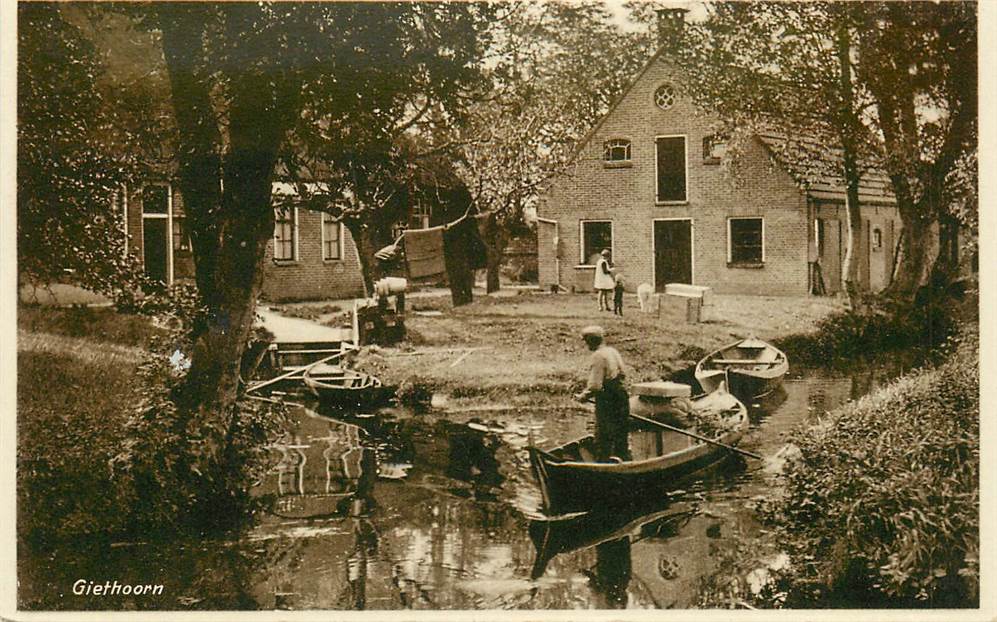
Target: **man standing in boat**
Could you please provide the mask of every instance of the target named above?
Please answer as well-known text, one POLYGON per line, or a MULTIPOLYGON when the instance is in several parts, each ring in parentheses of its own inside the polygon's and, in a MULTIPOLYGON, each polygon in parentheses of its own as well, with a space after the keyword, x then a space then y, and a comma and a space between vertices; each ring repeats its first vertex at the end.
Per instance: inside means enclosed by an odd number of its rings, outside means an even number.
POLYGON ((628 440, 629 406, 629 397, 624 386, 624 374, 622 357, 616 349, 604 344, 604 330, 598 326, 588 326, 582 330, 582 337, 591 353, 589 375, 586 388, 574 397, 580 401, 588 401, 594 398, 595 404, 595 432, 597 460, 607 461, 614 457, 625 461, 630 459, 628 440))

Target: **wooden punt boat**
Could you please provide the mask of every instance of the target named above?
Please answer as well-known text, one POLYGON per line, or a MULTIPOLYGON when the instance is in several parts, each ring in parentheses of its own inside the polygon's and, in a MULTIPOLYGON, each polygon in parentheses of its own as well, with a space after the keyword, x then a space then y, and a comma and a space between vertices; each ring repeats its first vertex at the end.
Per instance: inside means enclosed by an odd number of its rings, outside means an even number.
POLYGON ((306 370, 302 378, 304 383, 324 406, 342 409, 355 409, 372 408, 385 405, 392 399, 396 391, 395 387, 384 386, 378 378, 360 371, 337 366, 325 365, 317 365, 306 370))
MULTIPOLYGON (((630 436, 630 447, 633 459, 629 461, 594 462, 595 436, 586 436, 545 452, 533 446, 528 448, 532 470, 540 488, 544 514, 549 516, 586 511, 609 504, 624 508, 646 499, 649 494, 670 488, 720 461, 732 452, 716 444, 701 441, 681 433, 655 428, 633 427, 630 436)), ((715 391, 689 400, 696 417, 704 418, 711 413, 715 414, 718 426, 710 439, 733 447, 740 440, 748 425, 747 408, 722 385, 715 391)))
POLYGON ((750 400, 767 395, 781 385, 783 378, 788 370, 788 359, 783 352, 765 341, 753 338, 748 338, 726 346, 706 356, 696 365, 695 376, 704 392, 710 393, 723 381, 729 381, 729 390, 741 399, 750 400))

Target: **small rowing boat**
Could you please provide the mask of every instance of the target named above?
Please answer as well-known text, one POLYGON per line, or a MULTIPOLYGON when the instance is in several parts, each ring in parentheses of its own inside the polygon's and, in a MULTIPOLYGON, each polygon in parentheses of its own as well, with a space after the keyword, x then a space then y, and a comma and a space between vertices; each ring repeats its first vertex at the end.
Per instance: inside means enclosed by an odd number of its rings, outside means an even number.
POLYGON ((742 399, 751 400, 767 395, 781 385, 783 378, 788 370, 788 359, 783 352, 765 341, 753 338, 748 338, 726 346, 704 357, 696 366, 695 376, 704 391, 709 393, 729 377, 729 390, 742 399))
POLYGON ((350 408, 354 409, 373 408, 385 405, 392 399, 395 393, 395 387, 384 386, 378 378, 357 370, 324 364, 308 368, 303 375, 303 382, 320 401, 325 406, 337 408, 350 408))
POLYGON ((644 499, 650 491, 668 489, 720 461, 731 453, 731 449, 742 437, 748 425, 747 408, 721 384, 716 391, 689 400, 688 422, 699 422, 697 429, 701 438, 708 438, 711 442, 700 440, 687 434, 654 427, 634 427, 630 434, 631 461, 595 462, 595 436, 587 436, 547 451, 532 446, 528 448, 532 470, 540 488, 544 514, 550 516, 582 511, 609 504, 628 506, 634 501, 644 499))

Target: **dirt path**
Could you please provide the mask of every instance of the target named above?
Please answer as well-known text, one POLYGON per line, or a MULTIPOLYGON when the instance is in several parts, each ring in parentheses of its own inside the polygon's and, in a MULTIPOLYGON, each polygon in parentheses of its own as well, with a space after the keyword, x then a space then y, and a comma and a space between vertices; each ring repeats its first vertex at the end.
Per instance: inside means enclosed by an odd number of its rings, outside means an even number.
POLYGON ((691 365, 711 350, 749 334, 765 339, 814 330, 816 322, 841 306, 835 299, 715 296, 704 323, 688 324, 685 320, 685 305, 682 299, 665 300, 660 313, 641 314, 633 297, 627 300, 623 319, 595 309, 595 298, 588 295, 525 293, 519 296, 479 297, 472 305, 451 309, 448 299, 421 299, 410 304, 411 311, 440 310, 442 315, 407 315, 408 341, 397 348, 384 348, 361 357, 360 364, 389 383, 418 382, 448 395, 451 407, 466 408, 481 404, 522 405, 566 404, 569 395, 582 384, 587 355, 579 336, 581 328, 592 323, 605 327, 608 343, 619 349, 630 369, 627 378, 637 381, 660 378, 691 365))

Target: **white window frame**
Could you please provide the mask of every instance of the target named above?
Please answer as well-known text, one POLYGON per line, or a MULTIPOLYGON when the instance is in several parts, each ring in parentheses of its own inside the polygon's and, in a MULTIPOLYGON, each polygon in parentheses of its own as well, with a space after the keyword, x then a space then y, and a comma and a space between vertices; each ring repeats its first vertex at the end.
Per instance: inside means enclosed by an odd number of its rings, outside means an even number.
POLYGON ((143 255, 146 241, 144 237, 144 223, 145 219, 166 219, 166 233, 167 285, 171 285, 174 281, 174 268, 172 238, 173 218, 173 193, 172 184, 168 182, 152 182, 145 185, 148 186, 165 186, 167 194, 167 209, 166 213, 145 213, 145 203, 144 188, 143 186, 142 207, 142 241, 143 255))
POLYGON ((579 262, 578 267, 585 268, 594 268, 596 264, 587 264, 586 261, 584 244, 585 240, 584 235, 584 225, 587 223, 609 223, 610 227, 611 241, 610 250, 612 258, 616 256, 615 249, 615 226, 613 220, 607 219, 579 219, 579 262))
POLYGON ((760 263, 766 263, 765 222, 764 216, 733 216, 727 218, 727 264, 733 264, 732 228, 731 223, 734 220, 761 220, 761 259, 760 263))
POLYGON ((688 152, 689 146, 688 135, 684 134, 669 134, 667 135, 657 135, 654 137, 655 157, 654 164, 655 192, 654 200, 656 205, 683 205, 689 202, 690 183, 689 172, 689 157, 688 152), (658 140, 665 138, 682 138, 684 146, 684 162, 685 190, 683 199, 663 201, 658 200, 660 193, 660 186, 659 188, 660 177, 658 169, 659 164, 658 153, 658 140))
POLYGON ((603 144, 603 163, 616 164, 626 162, 632 162, 632 140, 628 138, 617 137, 605 140, 603 144), (626 157, 622 159, 612 159, 607 157, 612 148, 610 145, 615 145, 618 147, 625 147, 626 157))
POLYGON ((128 257, 129 249, 129 235, 128 231, 129 223, 128 198, 127 185, 123 183, 116 192, 121 198, 122 215, 123 248, 122 255, 125 259, 128 257))
POLYGON ((324 212, 320 212, 320 239, 322 258, 324 262, 336 262, 343 261, 344 257, 344 226, 341 219, 334 219, 331 214, 324 212), (326 257, 326 245, 325 226, 327 217, 338 226, 339 257, 326 257))
POLYGON ((688 221, 690 230, 690 284, 695 285, 696 283, 695 238, 695 222, 693 218, 689 217, 668 217, 666 218, 652 218, 651 236, 651 264, 652 274, 651 282, 652 288, 656 286, 657 281, 656 274, 656 247, 654 229, 654 223, 661 221, 688 221))
POLYGON ((727 138, 723 137, 716 133, 708 135, 703 138, 704 145, 703 162, 706 164, 719 164, 725 156, 727 148, 728 142, 727 138), (719 155, 715 155, 715 150, 719 145, 723 145, 723 153, 719 155))
MULTIPOLYGON (((299 230, 298 207, 292 207, 293 212, 292 235, 292 258, 289 259, 276 257, 277 239, 277 224, 275 221, 275 227, 272 235, 273 243, 273 260, 279 264, 289 264, 297 262, 299 257, 299 230)), ((274 208, 276 218, 276 210, 280 208, 274 208)))
POLYGON ((678 92, 674 83, 666 81, 658 85, 652 93, 652 101, 656 108, 661 111, 667 111, 672 109, 677 102, 678 96, 678 92), (672 94, 672 102, 666 108, 658 104, 658 92, 667 87, 670 89, 672 94))

